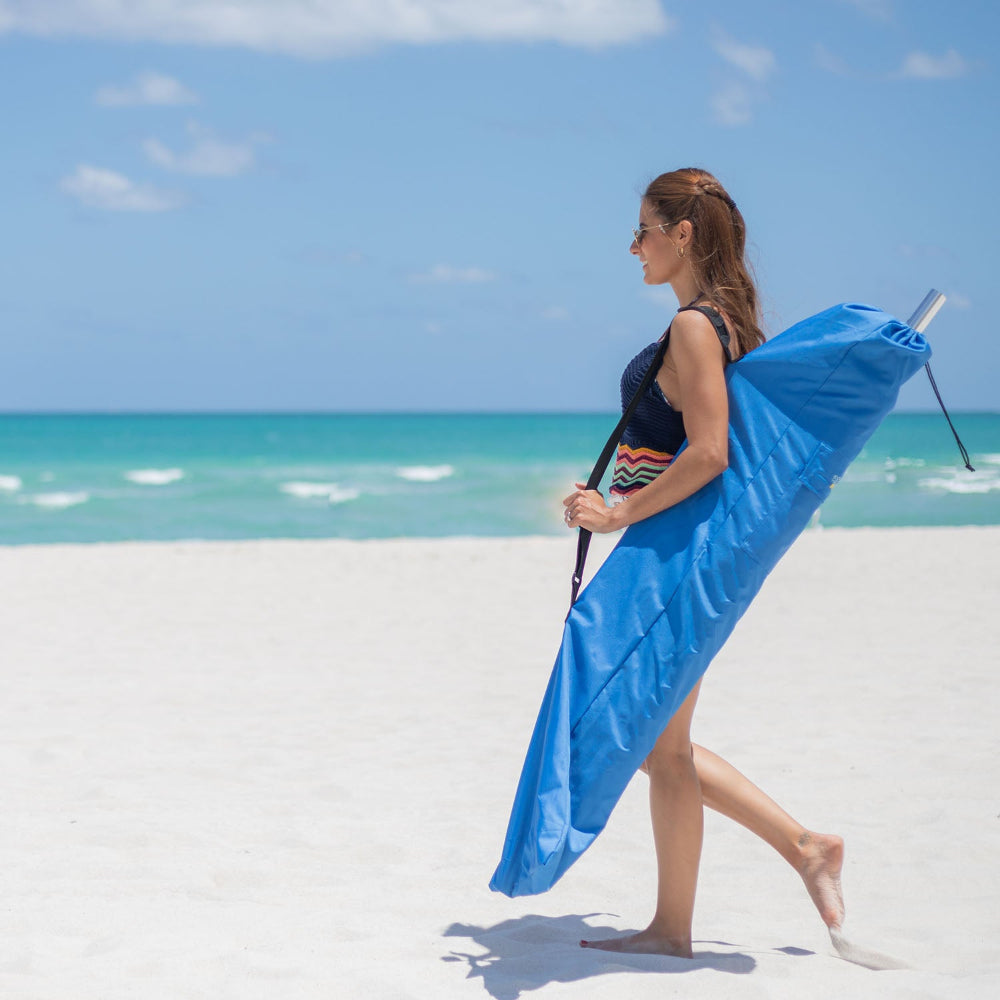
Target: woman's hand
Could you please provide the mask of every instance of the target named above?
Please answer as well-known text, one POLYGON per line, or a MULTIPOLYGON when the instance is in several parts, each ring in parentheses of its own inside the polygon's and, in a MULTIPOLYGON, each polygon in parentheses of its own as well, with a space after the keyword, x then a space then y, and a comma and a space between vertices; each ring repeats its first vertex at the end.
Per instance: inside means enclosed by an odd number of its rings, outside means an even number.
POLYGON ((566 509, 564 517, 567 525, 572 528, 584 528, 596 533, 606 533, 617 530, 624 525, 619 523, 616 515, 617 507, 609 507, 599 491, 585 489, 585 483, 576 482, 576 491, 564 499, 563 504, 566 509))

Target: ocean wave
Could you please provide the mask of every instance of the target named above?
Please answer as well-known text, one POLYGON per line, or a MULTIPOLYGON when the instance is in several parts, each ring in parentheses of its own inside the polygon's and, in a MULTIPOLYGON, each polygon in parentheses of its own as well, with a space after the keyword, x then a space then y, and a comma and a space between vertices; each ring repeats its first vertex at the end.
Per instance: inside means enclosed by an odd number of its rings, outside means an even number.
POLYGON ((985 454, 973 456, 976 462, 996 465, 1000 465, 1000 454, 993 453, 995 454, 985 454))
POLYGON ((942 491, 957 494, 985 494, 995 491, 1000 491, 1000 477, 993 470, 971 473, 966 470, 957 470, 951 475, 946 477, 942 476, 921 479, 918 484, 921 489, 932 491, 942 491))
POLYGON ((926 460, 921 458, 909 458, 904 457, 900 458, 886 458, 884 465, 887 470, 910 467, 919 468, 926 466, 926 460))
POLYGON ((124 478, 136 484, 156 486, 166 485, 184 478, 185 474, 181 468, 169 468, 167 469, 152 469, 132 470, 125 473, 124 478))
POLYGON ((87 492, 79 491, 77 492, 57 492, 36 494, 24 497, 23 502, 30 503, 46 509, 62 509, 88 502, 90 496, 87 492))
POLYGON ((405 480, 415 482, 435 482, 453 475, 455 470, 452 465, 440 465, 436 466, 408 466, 397 469, 395 475, 405 480))
POLYGON ((321 483, 298 481, 281 484, 280 491, 300 499, 324 499, 331 503, 341 503, 356 499, 362 494, 358 489, 343 487, 336 483, 321 483))
POLYGON ((879 483, 885 480, 886 472, 882 467, 876 466, 865 466, 856 464, 849 467, 842 478, 843 482, 852 484, 871 483, 879 483))
POLYGON ((12 475, 0 475, 0 491, 12 492, 16 492, 20 490, 23 484, 20 477, 12 475))

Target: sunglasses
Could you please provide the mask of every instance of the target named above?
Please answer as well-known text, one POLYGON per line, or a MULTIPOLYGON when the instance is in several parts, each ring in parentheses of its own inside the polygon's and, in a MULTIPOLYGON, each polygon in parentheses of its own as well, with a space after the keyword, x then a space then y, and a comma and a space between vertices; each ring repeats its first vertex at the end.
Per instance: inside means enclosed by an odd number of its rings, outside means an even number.
POLYGON ((634 242, 637 247, 640 247, 646 234, 650 231, 656 229, 662 232, 666 229, 676 225, 675 223, 664 223, 650 226, 645 226, 641 225, 638 229, 634 228, 631 230, 634 236, 634 242))

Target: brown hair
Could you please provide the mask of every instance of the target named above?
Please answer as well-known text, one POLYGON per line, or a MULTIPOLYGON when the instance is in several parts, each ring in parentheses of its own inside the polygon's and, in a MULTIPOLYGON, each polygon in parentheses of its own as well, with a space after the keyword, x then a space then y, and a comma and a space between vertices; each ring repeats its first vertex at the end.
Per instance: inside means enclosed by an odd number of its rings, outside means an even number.
POLYGON ((744 220, 735 203, 713 175, 699 168, 683 168, 659 176, 650 183, 643 197, 648 206, 667 224, 674 225, 686 219, 692 224, 693 232, 689 252, 694 275, 704 296, 725 313, 732 323, 737 348, 733 356, 741 356, 764 342, 758 298, 750 267, 745 259, 746 229, 744 220))

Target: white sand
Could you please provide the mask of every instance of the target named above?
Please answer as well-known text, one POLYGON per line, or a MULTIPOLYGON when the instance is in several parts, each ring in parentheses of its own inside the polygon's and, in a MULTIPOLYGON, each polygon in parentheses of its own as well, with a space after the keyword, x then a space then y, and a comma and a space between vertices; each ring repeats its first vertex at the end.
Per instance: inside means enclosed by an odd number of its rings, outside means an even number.
POLYGON ((810 531, 789 553, 707 676, 694 737, 732 760, 808 825, 846 837, 847 937, 913 966, 875 973, 839 959, 794 872, 748 833, 709 813, 695 925, 697 959, 617 957, 576 947, 581 935, 641 926, 651 913, 654 871, 643 777, 634 780, 604 835, 550 894, 512 901, 488 891, 523 753, 560 635, 573 539, 148 544, 0 549, 3 815, 0 825, 0 996, 8 1000, 404 998, 515 997, 993 998, 1000 994, 1000 529, 810 531))

